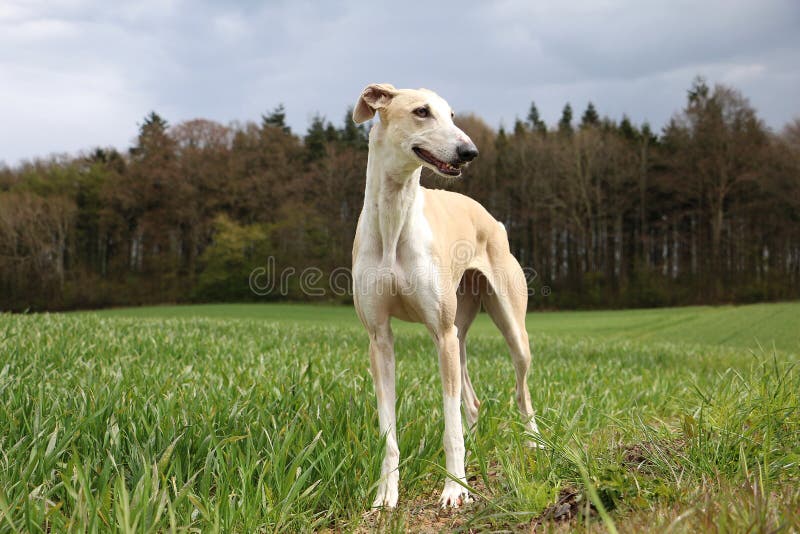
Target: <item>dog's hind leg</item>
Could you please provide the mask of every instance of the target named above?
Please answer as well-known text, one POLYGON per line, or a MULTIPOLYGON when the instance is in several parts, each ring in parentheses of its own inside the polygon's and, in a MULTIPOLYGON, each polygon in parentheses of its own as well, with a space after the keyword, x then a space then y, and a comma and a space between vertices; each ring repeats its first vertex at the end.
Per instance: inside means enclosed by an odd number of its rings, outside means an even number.
MULTIPOLYGON (((527 431, 533 434, 539 434, 527 384, 527 377, 531 360, 529 341, 525 325, 525 318, 528 297, 526 281, 521 267, 513 256, 508 254, 494 260, 500 265, 493 265, 493 273, 500 274, 489 279, 489 286, 482 296, 483 306, 503 335, 509 347, 516 374, 516 403, 526 425, 527 431)), ((536 446, 535 442, 530 442, 530 446, 536 446)))
POLYGON ((480 308, 480 285, 482 281, 485 286, 485 280, 481 280, 482 276, 477 270, 467 270, 463 276, 458 291, 457 311, 454 325, 458 328, 458 334, 461 368, 461 391, 464 411, 469 429, 473 428, 478 421, 480 402, 476 395, 467 369, 466 350, 466 335, 480 308))

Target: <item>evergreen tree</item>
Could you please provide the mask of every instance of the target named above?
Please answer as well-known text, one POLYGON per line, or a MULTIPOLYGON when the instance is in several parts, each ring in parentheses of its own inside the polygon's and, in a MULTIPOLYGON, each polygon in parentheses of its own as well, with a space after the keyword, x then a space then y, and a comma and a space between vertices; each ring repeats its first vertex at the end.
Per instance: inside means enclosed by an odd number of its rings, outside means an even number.
POLYGON ((599 116, 592 102, 590 100, 582 117, 581 122, 581 127, 584 128, 597 126, 599 123, 599 116))
POLYGON ((568 102, 564 107, 562 111, 562 115, 559 121, 558 126, 558 130, 560 133, 570 135, 573 131, 572 125, 573 113, 571 105, 568 102))
POLYGON ((327 123, 325 131, 325 136, 326 142, 331 143, 336 143, 339 139, 339 134, 338 130, 334 127, 332 123, 327 123))
POLYGON ((284 133, 288 134, 292 133, 290 127, 286 125, 285 119, 286 117, 285 109, 283 104, 280 104, 267 115, 262 115, 262 129, 271 128, 280 128, 284 133))
POLYGON ((624 114, 619 126, 619 131, 622 136, 629 141, 634 141, 639 138, 639 133, 633 125, 627 115, 624 114))
POLYGON ((168 122, 159 115, 154 111, 151 111, 145 118, 142 127, 141 125, 140 131, 152 128, 162 132, 166 131, 168 127, 168 122))
POLYGON ((700 105, 708 99, 709 97, 710 90, 704 78, 698 75, 693 81, 692 86, 687 92, 688 94, 688 106, 696 105, 700 105))
POLYGON ((325 154, 325 149, 326 143, 329 139, 325 118, 319 114, 315 114, 307 131, 304 141, 306 152, 306 157, 308 161, 314 161, 322 158, 325 154))
POLYGON ((339 132, 338 137, 344 145, 359 148, 367 148, 368 135, 364 124, 356 124, 352 119, 353 108, 349 107, 347 110, 344 118, 343 127, 339 132))
POLYGON ((652 132, 652 130, 648 122, 644 122, 641 128, 641 136, 648 144, 653 145, 658 142, 658 136, 652 132))
POLYGON ((528 123, 530 128, 535 131, 542 133, 546 133, 547 127, 543 120, 540 117, 539 111, 534 102, 531 102, 531 104, 527 118, 528 123))
POLYGON ((165 156, 164 151, 165 148, 171 148, 173 144, 167 135, 168 125, 167 121, 160 116, 155 111, 151 111, 145 118, 140 127, 136 145, 130 149, 130 154, 135 158, 146 158, 156 156, 165 156))

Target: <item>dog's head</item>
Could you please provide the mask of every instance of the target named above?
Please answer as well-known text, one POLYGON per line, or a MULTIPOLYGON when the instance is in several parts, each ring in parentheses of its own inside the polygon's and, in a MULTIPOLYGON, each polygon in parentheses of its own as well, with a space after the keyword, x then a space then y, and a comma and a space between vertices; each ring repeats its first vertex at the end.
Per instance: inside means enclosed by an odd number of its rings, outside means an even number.
POLYGON ((454 124, 453 119, 454 114, 448 103, 434 92, 426 89, 397 89, 389 84, 371 84, 364 89, 357 102, 353 112, 353 120, 357 123, 362 123, 373 117, 378 111, 384 130, 382 134, 391 145, 398 148, 399 157, 407 159, 417 165, 424 165, 440 175, 451 177, 460 176, 463 166, 473 160, 478 154, 477 148, 467 135, 454 124))

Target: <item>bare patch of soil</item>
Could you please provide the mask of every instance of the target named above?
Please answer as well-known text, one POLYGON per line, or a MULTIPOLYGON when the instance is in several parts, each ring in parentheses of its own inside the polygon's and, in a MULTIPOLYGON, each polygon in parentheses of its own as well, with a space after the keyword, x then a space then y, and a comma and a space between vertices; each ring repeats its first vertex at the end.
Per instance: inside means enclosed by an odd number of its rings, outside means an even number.
POLYGON ((539 529, 543 529, 546 526, 550 527, 554 523, 567 523, 572 521, 573 519, 585 517, 587 513, 592 517, 597 516, 597 509, 586 498, 581 492, 574 488, 566 488, 561 490, 558 500, 553 504, 547 508, 537 517, 532 520, 530 524, 530 532, 535 532, 539 529))
POLYGON ((622 448, 623 454, 623 463, 626 467, 634 469, 644 473, 652 472, 656 466, 655 458, 673 458, 677 456, 686 448, 687 444, 684 439, 672 439, 655 442, 644 442, 627 445, 622 448))

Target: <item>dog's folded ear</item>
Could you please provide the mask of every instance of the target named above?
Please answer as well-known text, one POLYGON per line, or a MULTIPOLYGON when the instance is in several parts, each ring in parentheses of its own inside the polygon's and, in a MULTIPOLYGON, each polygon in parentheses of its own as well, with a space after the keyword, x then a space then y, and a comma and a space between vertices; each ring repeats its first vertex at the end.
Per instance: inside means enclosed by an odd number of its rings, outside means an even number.
POLYGON ((362 123, 374 117, 376 111, 386 107, 397 93, 397 89, 392 84, 369 84, 362 92, 357 102, 353 111, 353 120, 357 123, 362 123))

